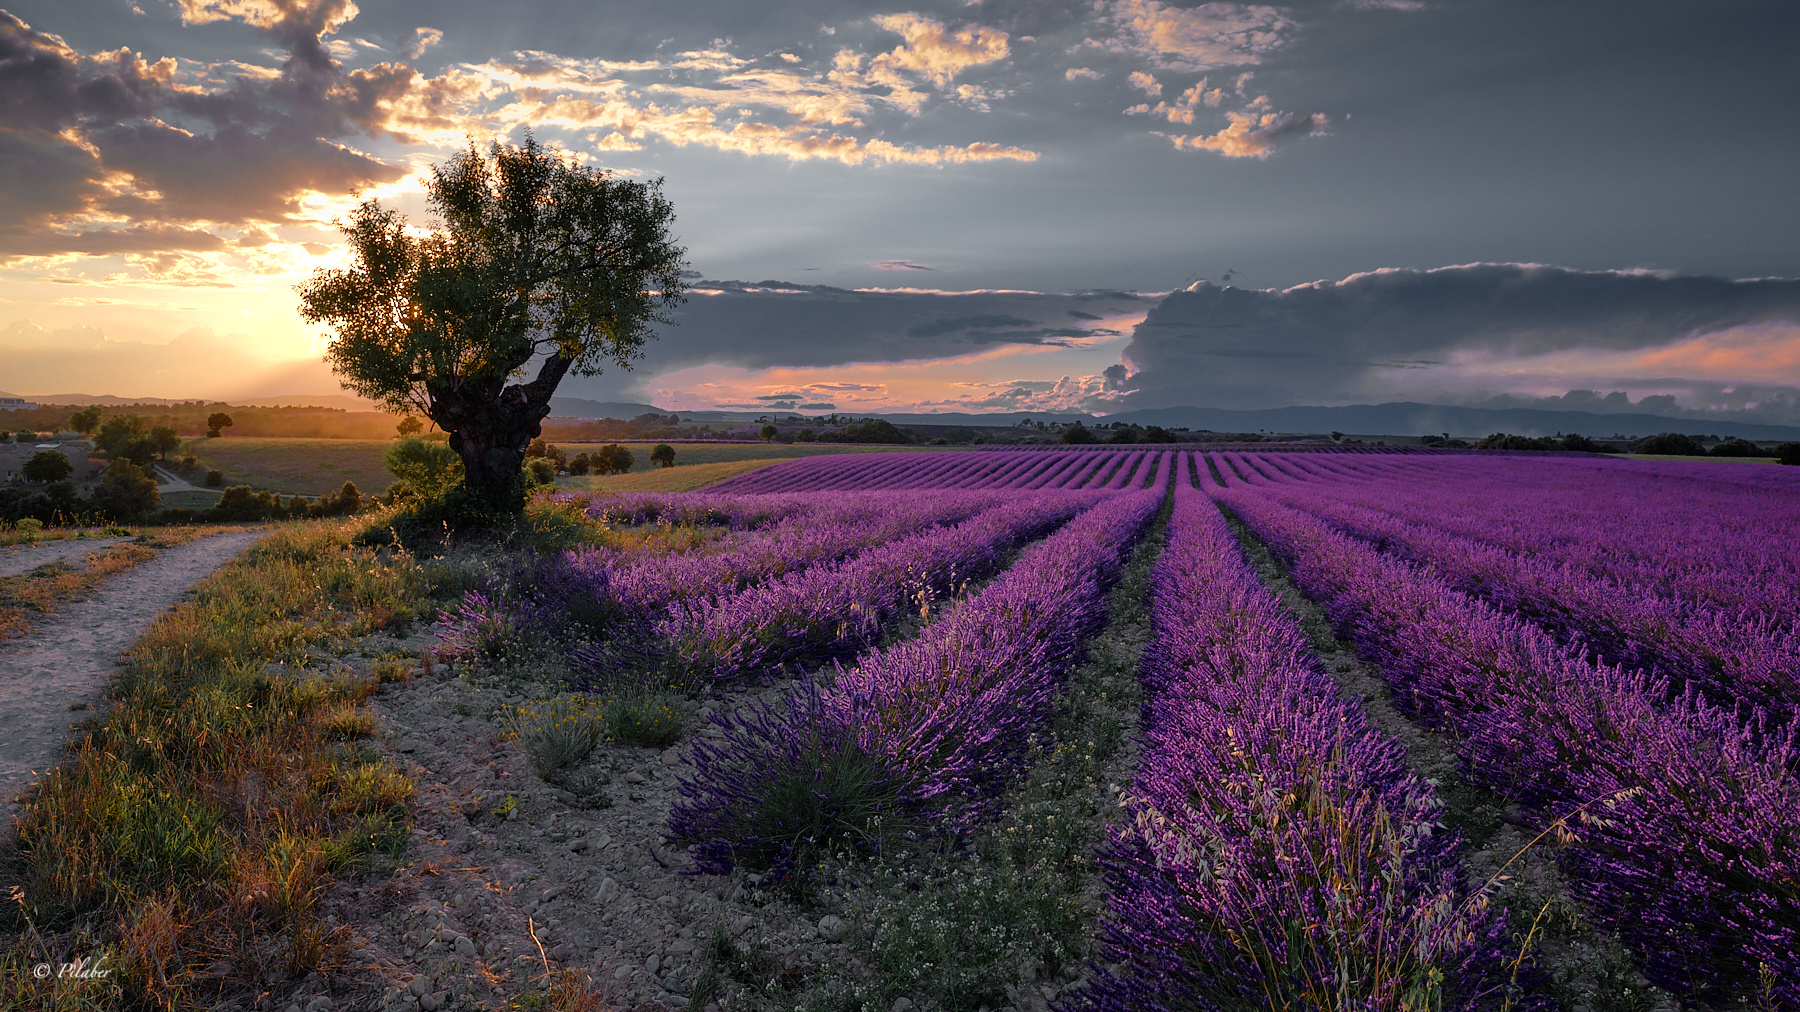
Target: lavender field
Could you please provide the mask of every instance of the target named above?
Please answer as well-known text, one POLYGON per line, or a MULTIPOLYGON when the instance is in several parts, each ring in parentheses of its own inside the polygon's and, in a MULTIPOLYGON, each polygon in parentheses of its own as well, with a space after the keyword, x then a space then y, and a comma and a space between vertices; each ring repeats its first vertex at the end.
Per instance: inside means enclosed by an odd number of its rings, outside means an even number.
MULTIPOLYGON (((1800 477, 1784 468, 1704 469, 1582 456, 1411 451, 1299 452, 1087 448, 805 458, 743 475, 705 492, 569 500, 625 538, 523 562, 465 596, 438 626, 439 655, 478 673, 518 668, 521 640, 554 644, 559 716, 520 737, 543 753, 586 707, 688 706, 700 723, 637 743, 661 748, 675 775, 652 830, 725 905, 762 904, 822 946, 800 974, 757 981, 747 942, 722 926, 688 972, 647 986, 673 1001, 770 1008, 796 998, 865 1007, 1110 1009, 1800 1007, 1800 563, 1789 550, 1800 525, 1800 477)), ((579 760, 537 762, 540 775, 580 795, 579 760)))

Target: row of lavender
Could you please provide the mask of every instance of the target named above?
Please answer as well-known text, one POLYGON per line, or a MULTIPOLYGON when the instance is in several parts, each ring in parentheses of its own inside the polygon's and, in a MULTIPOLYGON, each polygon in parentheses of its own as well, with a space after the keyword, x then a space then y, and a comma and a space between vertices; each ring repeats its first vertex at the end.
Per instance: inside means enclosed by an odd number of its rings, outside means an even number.
MULTIPOLYGON (((886 622, 913 606, 928 611, 934 601, 996 572, 1008 555, 1099 501, 1097 493, 1061 492, 1032 495, 934 490, 919 493, 814 493, 809 507, 702 549, 643 556, 585 548, 542 560, 470 594, 439 632, 440 653, 447 656, 501 656, 520 631, 582 626, 600 638, 576 646, 569 659, 595 683, 612 680, 622 666, 636 670, 673 661, 683 669, 682 679, 754 676, 791 660, 813 663, 848 657, 873 642, 886 622)), ((706 497, 693 495, 684 516, 703 512, 706 497)))
POLYGON ((1004 574, 910 640, 865 655, 854 668, 793 692, 784 704, 716 718, 723 740, 697 744, 670 822, 672 837, 693 847, 699 868, 719 873, 741 865, 782 868, 817 846, 846 845, 908 829, 955 834, 992 815, 999 792, 1024 771, 1030 735, 1048 720, 1053 695, 1085 640, 1104 624, 1104 591, 1116 579, 1126 553, 1150 525, 1167 489, 1166 478, 1156 489, 1108 497, 1021 556, 1004 574))
MULTIPOLYGON (((1800 561, 1777 547, 1800 532, 1800 513, 1791 506, 1800 483, 1786 488, 1721 481, 1718 472, 1691 472, 1680 476, 1629 466, 1638 462, 1481 460, 1461 458, 1404 461, 1259 455, 1238 459, 1262 461, 1291 472, 1343 480, 1355 487, 1355 501, 1488 544, 1573 564, 1595 575, 1650 585, 1673 585, 1697 599, 1793 618, 1800 561), (1775 582, 1776 601, 1748 588, 1763 580, 1775 582), (1430 497, 1412 494, 1421 483, 1431 486, 1430 497)), ((1783 474, 1778 468, 1739 465, 1738 472, 1783 474)))
POLYGON ((1502 476, 1436 469, 1407 481, 1353 482, 1339 472, 1288 457, 1269 456, 1242 460, 1276 497, 1392 554, 1432 566, 1454 586, 1544 626, 1568 644, 1588 648, 1610 663, 1667 674, 1679 690, 1691 685, 1716 703, 1762 707, 1784 722, 1800 710, 1800 571, 1786 553, 1769 551, 1768 537, 1783 542, 1800 531, 1793 497, 1737 489, 1727 504, 1712 490, 1662 497, 1668 507, 1633 525, 1642 540, 1670 544, 1671 565, 1660 572, 1647 560, 1607 551, 1599 538, 1628 540, 1632 532, 1587 522, 1596 494, 1616 495, 1624 483, 1602 479, 1585 486, 1532 489, 1536 517, 1525 511, 1502 476), (1706 520, 1729 515, 1732 529, 1682 538, 1670 518, 1694 514, 1696 498, 1705 502, 1706 520), (1417 494, 1421 483, 1433 489, 1429 497, 1417 494))
POLYGON ((1645 972, 1660 984, 1715 1000, 1735 1000, 1768 985, 1784 1008, 1800 1003, 1800 743, 1795 728, 1713 705, 1694 691, 1678 692, 1666 675, 1596 662, 1517 614, 1459 590, 1435 571, 1332 528, 1309 511, 1284 504, 1272 480, 1219 487, 1213 474, 1255 474, 1247 459, 1226 459, 1200 473, 1201 481, 1291 565, 1295 580, 1382 671, 1402 707, 1445 730, 1472 777, 1550 819, 1564 818, 1578 841, 1559 854, 1589 912, 1637 952, 1645 972))
POLYGON ((1114 835, 1110 913, 1102 925, 1100 960, 1121 968, 1101 975, 1078 1005, 1097 1010, 1164 1008, 1469 1008, 1495 1002, 1509 980, 1499 951, 1503 919, 1463 885, 1456 835, 1439 827, 1440 805, 1431 788, 1410 773, 1398 743, 1374 731, 1361 707, 1339 698, 1334 679, 1320 668, 1297 624, 1250 570, 1217 508, 1189 482, 1183 458, 1167 545, 1153 570, 1153 641, 1144 661, 1144 748, 1130 801, 1132 822, 1114 835))
POLYGON ((787 462, 744 474, 715 486, 721 492, 739 496, 749 493, 791 494, 810 491, 872 489, 896 490, 933 488, 1030 490, 1049 489, 1141 489, 1150 486, 1167 467, 1174 454, 1169 451, 1097 451, 1065 450, 1024 453, 1013 450, 822 456, 787 462))
POLYGON ((849 657, 874 642, 886 622, 911 609, 928 618, 934 600, 959 594, 971 582, 992 577, 1012 551, 1049 533, 1098 500, 1093 494, 1065 493, 1018 498, 989 508, 954 526, 929 529, 882 541, 836 564, 809 566, 723 596, 692 595, 669 609, 656 624, 656 632, 684 662, 726 679, 788 663, 814 664, 849 657))

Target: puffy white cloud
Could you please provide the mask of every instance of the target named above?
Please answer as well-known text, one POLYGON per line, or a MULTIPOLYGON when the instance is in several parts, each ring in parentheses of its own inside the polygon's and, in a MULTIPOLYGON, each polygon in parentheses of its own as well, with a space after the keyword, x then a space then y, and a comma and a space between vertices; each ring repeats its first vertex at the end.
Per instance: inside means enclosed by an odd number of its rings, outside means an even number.
POLYGON ((1088 39, 1086 45, 1135 56, 1160 69, 1199 72, 1219 67, 1258 63, 1263 54, 1281 45, 1295 25, 1273 6, 1209 2, 1193 8, 1172 7, 1154 0, 1099 0, 1100 21, 1114 30, 1112 36, 1088 39))
MULTIPOLYGON (((1177 149, 1212 151, 1231 158, 1267 158, 1276 143, 1286 138, 1310 136, 1322 133, 1328 125, 1328 119, 1322 114, 1299 115, 1279 112, 1260 112, 1253 110, 1227 112, 1228 126, 1211 135, 1175 136, 1169 138, 1177 149)), ((1180 121, 1172 111, 1171 121, 1192 122, 1192 114, 1190 106, 1185 112, 1187 119, 1180 121)))

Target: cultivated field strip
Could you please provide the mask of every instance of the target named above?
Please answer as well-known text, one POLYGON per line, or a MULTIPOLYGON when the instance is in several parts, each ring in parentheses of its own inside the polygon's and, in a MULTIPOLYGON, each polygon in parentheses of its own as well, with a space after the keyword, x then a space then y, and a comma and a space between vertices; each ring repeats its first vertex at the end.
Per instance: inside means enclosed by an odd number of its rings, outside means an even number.
POLYGON ((726 594, 744 587, 814 565, 836 561, 874 545, 883 544, 926 528, 956 523, 1005 501, 998 495, 941 490, 929 495, 898 495, 884 492, 834 496, 812 511, 753 534, 719 552, 647 559, 616 567, 580 554, 571 560, 574 569, 589 573, 613 606, 627 615, 646 616, 680 600, 726 594))
POLYGON ((1051 489, 1118 489, 1148 487, 1158 466, 1165 466, 1176 450, 1068 448, 1035 452, 1012 450, 881 454, 878 461, 866 461, 861 457, 818 457, 786 462, 741 475, 715 486, 718 491, 740 496, 752 493, 794 493, 825 490, 950 488, 1028 490, 1051 489))
MULTIPOLYGON (((1584 568, 1494 546, 1420 522, 1344 502, 1330 482, 1314 481, 1292 484, 1272 483, 1269 492, 1281 501, 1329 522, 1335 529, 1414 562, 1429 565, 1458 589, 1534 620, 1570 644, 1595 651, 1603 660, 1626 667, 1650 669, 1671 676, 1678 690, 1693 685, 1714 701, 1765 707, 1785 722, 1800 708, 1800 637, 1777 620, 1706 602, 1697 602, 1655 586, 1596 576, 1584 568)), ((1769 597, 1792 596, 1772 588, 1769 597)))
MULTIPOLYGON (((1800 620, 1800 560, 1770 547, 1800 535, 1800 518, 1792 495, 1696 480, 1649 477, 1614 462, 1571 469, 1573 461, 1495 461, 1476 468, 1468 462, 1437 460, 1379 481, 1339 489, 1340 499, 1434 527, 1477 542, 1578 567, 1597 577, 1631 581, 1664 594, 1755 611, 1789 621, 1800 620), (1408 493, 1421 480, 1434 487, 1429 498, 1408 493), (1622 508, 1640 503, 1654 510, 1622 508)), ((1272 458, 1294 469, 1325 464, 1286 455, 1272 458)))
POLYGON ((1083 642, 1104 623, 1103 596, 1132 546, 1149 527, 1167 490, 1165 486, 1107 499, 1023 554, 1004 574, 911 640, 870 654, 826 685, 811 683, 790 695, 786 704, 715 718, 724 739, 718 744, 702 742, 691 752, 692 775, 682 782, 683 801, 671 811, 671 834, 690 846, 701 871, 724 872, 738 866, 791 867, 813 832, 883 817, 949 834, 991 815, 998 793, 1021 773, 1031 736, 1050 716, 1050 701, 1083 642), (817 798, 830 825, 792 825, 788 797, 796 790, 817 798), (873 810, 831 811, 833 800, 872 795, 886 799, 873 810), (843 789, 845 776, 862 785, 852 796, 843 789))
POLYGON ((1382 553, 1251 486, 1213 492, 1292 568, 1293 578, 1381 670, 1401 706, 1448 731, 1472 777, 1550 819, 1563 819, 1572 838, 1561 859, 1592 918, 1636 951, 1645 974, 1662 986, 1712 1000, 1735 1000, 1770 985, 1774 999, 1792 1005, 1800 995, 1800 735, 1670 691, 1667 678, 1592 662, 1523 619, 1456 590, 1430 571, 1382 553))
POLYGON ((1145 692, 1143 754, 1127 804, 1132 821, 1116 833, 1108 864, 1111 889, 1099 960, 1119 968, 1092 983, 1087 1008, 1102 1010, 1259 1006, 1326 1008, 1471 1008, 1493 1000, 1508 981, 1501 962, 1503 918, 1464 885, 1456 834, 1439 828, 1441 804, 1408 768, 1399 743, 1376 732, 1359 705, 1340 699, 1334 679, 1322 670, 1294 619, 1260 583, 1212 501, 1195 489, 1185 454, 1181 459, 1167 544, 1152 573, 1152 639, 1142 670, 1145 692))
POLYGON ((1019 499, 994 506, 953 526, 937 527, 893 539, 834 564, 809 566, 719 597, 697 596, 678 603, 657 625, 657 634, 671 643, 674 654, 720 680, 761 673, 782 663, 814 664, 850 656, 875 642, 885 624, 909 609, 927 618, 933 601, 992 575, 1011 551, 1040 538, 1098 500, 1089 493, 1019 499))

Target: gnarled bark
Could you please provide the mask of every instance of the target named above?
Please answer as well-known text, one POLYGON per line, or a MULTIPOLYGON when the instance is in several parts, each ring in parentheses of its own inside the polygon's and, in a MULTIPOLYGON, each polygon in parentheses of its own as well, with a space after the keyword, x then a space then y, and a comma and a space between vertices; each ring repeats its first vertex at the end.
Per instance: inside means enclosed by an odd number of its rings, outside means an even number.
POLYGON ((464 466, 464 487, 471 498, 495 507, 517 508, 522 488, 521 470, 527 445, 541 434, 541 422, 551 411, 548 401, 571 364, 569 359, 555 354, 544 361, 535 380, 522 384, 466 384, 453 387, 428 384, 432 420, 449 435, 449 446, 460 455, 464 466))

